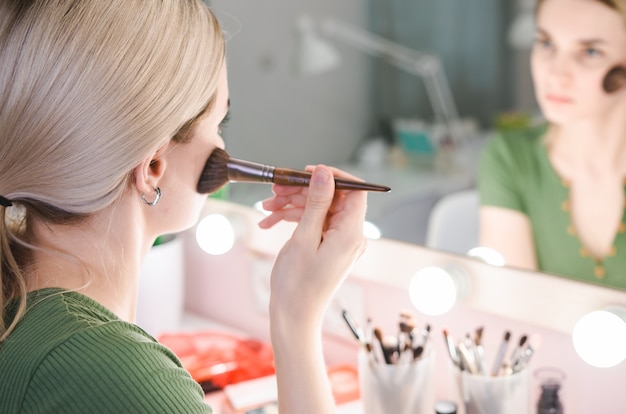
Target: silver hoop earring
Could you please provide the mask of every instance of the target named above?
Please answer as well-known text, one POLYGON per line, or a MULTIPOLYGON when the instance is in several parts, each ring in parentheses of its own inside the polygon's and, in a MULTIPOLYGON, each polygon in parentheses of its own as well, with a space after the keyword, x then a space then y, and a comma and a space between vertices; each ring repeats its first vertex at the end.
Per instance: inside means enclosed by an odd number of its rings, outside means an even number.
POLYGON ((147 205, 151 207, 156 206, 159 201, 161 197, 161 191, 159 187, 155 187, 155 197, 153 201, 152 202, 148 202, 145 197, 145 193, 142 193, 141 197, 141 201, 146 205, 147 205))

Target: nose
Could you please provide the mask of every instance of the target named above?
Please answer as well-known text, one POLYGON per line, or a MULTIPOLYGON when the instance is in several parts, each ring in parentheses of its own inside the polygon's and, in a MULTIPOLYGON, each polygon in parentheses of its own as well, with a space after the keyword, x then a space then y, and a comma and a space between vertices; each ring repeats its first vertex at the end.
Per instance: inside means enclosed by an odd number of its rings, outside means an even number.
POLYGON ((547 65, 547 70, 548 78, 553 81, 560 83, 563 83, 569 81, 572 75, 571 68, 572 70, 572 65, 570 59, 566 56, 562 54, 556 54, 548 60, 547 65))

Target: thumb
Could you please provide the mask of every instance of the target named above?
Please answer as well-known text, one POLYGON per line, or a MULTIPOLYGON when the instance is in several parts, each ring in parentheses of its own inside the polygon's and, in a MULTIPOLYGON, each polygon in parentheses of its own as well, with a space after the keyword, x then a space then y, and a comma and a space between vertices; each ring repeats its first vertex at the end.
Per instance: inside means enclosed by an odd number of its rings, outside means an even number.
POLYGON ((309 186, 305 209, 297 230, 306 238, 310 237, 314 240, 319 240, 321 236, 326 218, 334 196, 334 182, 332 170, 324 165, 319 165, 314 168, 309 186))

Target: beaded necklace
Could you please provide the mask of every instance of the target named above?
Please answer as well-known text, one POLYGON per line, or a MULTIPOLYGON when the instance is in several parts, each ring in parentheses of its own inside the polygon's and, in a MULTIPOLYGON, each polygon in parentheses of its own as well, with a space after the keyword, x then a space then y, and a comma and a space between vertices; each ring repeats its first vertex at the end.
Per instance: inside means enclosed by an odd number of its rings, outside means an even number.
MULTIPOLYGON (((605 261, 607 258, 614 257, 617 253, 617 248, 615 245, 615 237, 610 250, 606 256, 602 258, 593 257, 585 245, 584 246, 577 233, 574 225, 572 221, 570 201, 570 181, 561 178, 561 184, 566 190, 566 198, 561 205, 561 210, 565 212, 568 216, 569 221, 567 231, 570 236, 576 238, 580 244, 579 254, 582 258, 594 260, 594 276, 600 280, 604 279, 606 275, 605 261)), ((626 230, 625 214, 622 214, 622 219, 619 224, 618 229, 618 234, 623 234, 626 230)))

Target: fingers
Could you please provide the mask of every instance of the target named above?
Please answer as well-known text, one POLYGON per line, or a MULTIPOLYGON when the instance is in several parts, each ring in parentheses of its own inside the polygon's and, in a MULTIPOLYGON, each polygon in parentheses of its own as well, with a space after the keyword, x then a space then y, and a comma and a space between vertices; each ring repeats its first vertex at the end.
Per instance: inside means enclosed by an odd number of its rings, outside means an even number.
POLYGON ((262 219, 258 224, 260 228, 266 229, 271 227, 281 221, 294 222, 298 222, 302 216, 304 210, 293 208, 288 208, 279 210, 262 219))
MULTIPOLYGON (((300 187, 299 188, 293 187, 279 186, 282 188, 288 188, 292 194, 291 196, 283 195, 276 195, 269 199, 263 201, 263 209, 272 213, 258 223, 259 227, 266 229, 271 227, 281 221, 298 222, 303 214, 303 209, 306 203, 306 193, 308 189, 300 187)), ((274 190, 275 194, 282 192, 274 190)))
MULTIPOLYGON (((349 179, 357 181, 363 181, 362 179, 349 173, 345 171, 332 166, 330 166, 326 167, 332 170, 334 177, 349 179)), ((311 172, 312 172, 315 167, 315 165, 307 165, 305 169, 306 171, 311 172)))
MULTIPOLYGON (((262 228, 267 229, 281 221, 300 222, 309 201, 309 193, 312 187, 299 187, 280 185, 274 185, 272 189, 274 196, 263 201, 263 208, 272 213, 257 224, 262 228)), ((326 223, 324 227, 334 227, 328 220, 333 221, 332 216, 338 213, 345 212, 341 216, 349 216, 346 222, 346 217, 334 221, 345 231, 351 231, 351 226, 359 224, 365 218, 366 196, 366 191, 345 191, 339 190, 331 193, 335 195, 327 195, 325 202, 330 202, 330 206, 324 207, 326 223)), ((332 167, 324 166, 325 170, 331 172, 331 176, 352 179, 358 178, 332 167)), ((307 166, 306 170, 312 173, 316 167, 307 166)), ((317 220, 322 220, 320 215, 317 220)))
POLYGON ((331 219, 328 223, 324 240, 330 249, 339 249, 343 246, 360 246, 358 250, 364 249, 362 243, 364 242, 363 227, 366 211, 367 192, 363 191, 342 191, 341 197, 337 197, 332 207, 332 215, 331 219))
POLYGON ((277 184, 272 185, 272 191, 274 195, 283 197, 290 196, 304 192, 306 192, 307 187, 293 186, 277 184))
POLYGON ((301 237, 305 240, 320 240, 323 232, 325 222, 334 197, 334 183, 332 170, 328 167, 321 165, 313 169, 311 180, 308 189, 308 193, 306 201, 306 206, 298 227, 294 233, 294 236, 301 237))
POLYGON ((269 199, 263 201, 263 208, 267 211, 276 211, 282 208, 286 208, 292 206, 300 207, 304 207, 307 198, 306 194, 296 194, 292 196, 275 196, 269 199))
MULTIPOLYGON (((265 210, 274 211, 289 205, 303 207, 306 201, 308 191, 308 187, 291 186, 287 185, 274 184, 272 188, 273 195, 274 196, 263 201, 263 206, 265 210)), ((332 171, 334 177, 338 177, 346 179, 351 179, 357 181, 362 181, 360 179, 334 167, 326 167, 332 171)), ((307 166, 305 170, 312 172, 315 167, 313 166, 307 166)))

